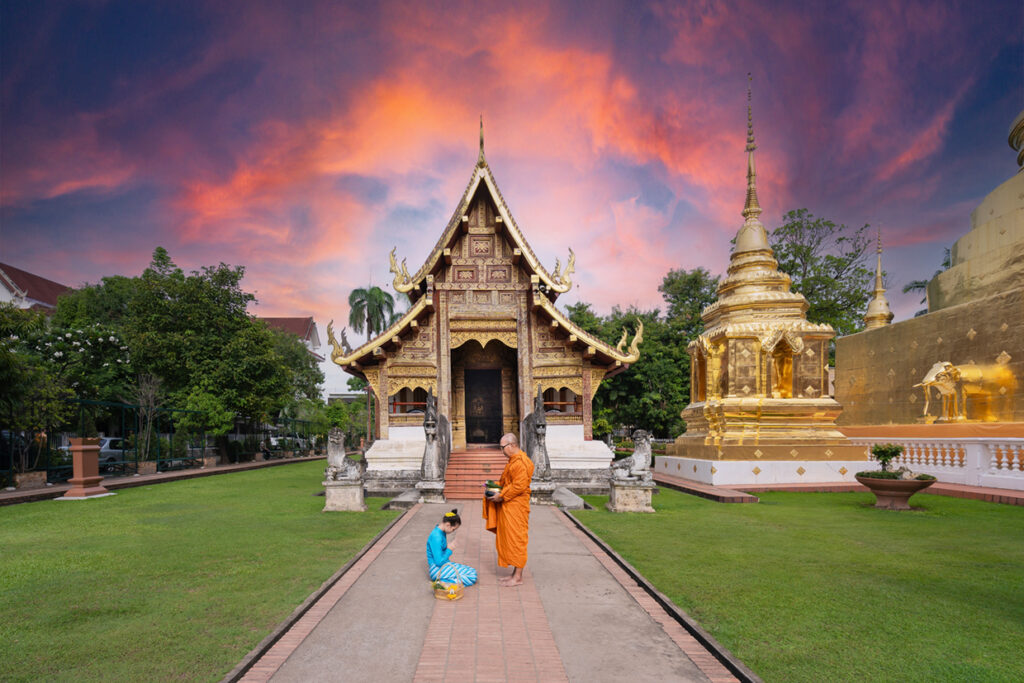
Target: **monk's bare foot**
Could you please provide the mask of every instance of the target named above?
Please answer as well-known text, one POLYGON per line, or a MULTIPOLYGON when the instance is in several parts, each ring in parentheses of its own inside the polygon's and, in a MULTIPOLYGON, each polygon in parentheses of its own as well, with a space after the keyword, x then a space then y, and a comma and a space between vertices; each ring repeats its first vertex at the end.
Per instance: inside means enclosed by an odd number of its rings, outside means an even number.
POLYGON ((503 577, 499 579, 498 580, 498 584, 504 586, 508 586, 512 580, 511 577, 503 577))
POLYGON ((502 584, 507 587, 513 587, 517 586, 522 585, 523 582, 521 578, 517 579, 509 579, 502 584))

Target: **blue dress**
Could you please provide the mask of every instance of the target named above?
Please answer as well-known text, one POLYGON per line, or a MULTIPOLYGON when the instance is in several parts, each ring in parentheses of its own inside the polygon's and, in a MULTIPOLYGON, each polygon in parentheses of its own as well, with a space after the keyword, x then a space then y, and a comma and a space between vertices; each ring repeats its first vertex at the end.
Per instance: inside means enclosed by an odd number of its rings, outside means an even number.
POLYGON ((477 573, 475 569, 466 565, 449 562, 452 551, 447 548, 446 534, 436 525, 428 537, 426 546, 430 580, 434 581, 439 580, 449 582, 456 582, 456 575, 464 586, 472 586, 477 580, 477 573))

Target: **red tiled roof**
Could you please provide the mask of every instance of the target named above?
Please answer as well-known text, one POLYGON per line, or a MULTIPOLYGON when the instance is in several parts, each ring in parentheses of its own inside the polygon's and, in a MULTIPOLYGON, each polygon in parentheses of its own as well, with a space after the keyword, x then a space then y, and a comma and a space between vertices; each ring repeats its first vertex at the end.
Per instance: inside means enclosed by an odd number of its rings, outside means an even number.
POLYGON ((314 324, 312 315, 309 317, 263 317, 257 318, 263 321, 272 328, 293 334, 304 340, 310 338, 310 329, 314 324))
POLYGON ((8 280, 29 298, 43 303, 51 307, 56 307, 59 295, 73 290, 67 286, 0 262, 0 272, 4 277, 0 277, 0 282, 8 280))

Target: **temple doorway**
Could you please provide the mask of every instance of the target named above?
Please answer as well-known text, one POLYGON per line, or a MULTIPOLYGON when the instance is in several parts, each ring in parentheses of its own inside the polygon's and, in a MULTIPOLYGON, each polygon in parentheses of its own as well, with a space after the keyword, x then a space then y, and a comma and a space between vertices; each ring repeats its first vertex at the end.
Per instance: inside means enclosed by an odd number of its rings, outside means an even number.
POLYGON ((504 433, 511 432, 518 433, 519 420, 517 396, 518 386, 518 361, 516 351, 496 340, 490 340, 483 346, 476 340, 469 340, 452 351, 452 444, 454 450, 485 444, 496 445, 504 433))
POLYGON ((499 442, 502 432, 501 369, 465 369, 466 411, 466 444, 493 444, 499 442))

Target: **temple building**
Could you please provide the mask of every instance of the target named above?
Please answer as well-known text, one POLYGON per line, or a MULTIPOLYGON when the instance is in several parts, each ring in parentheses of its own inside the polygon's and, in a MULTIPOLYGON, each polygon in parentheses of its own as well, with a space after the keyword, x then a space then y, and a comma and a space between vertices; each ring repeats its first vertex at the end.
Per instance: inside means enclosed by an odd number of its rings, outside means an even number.
POLYGON ((747 168, 747 191, 742 225, 735 240, 727 275, 718 288, 718 299, 701 313, 706 329, 688 347, 691 358, 691 401, 681 414, 688 427, 656 462, 656 472, 713 484, 749 484, 800 481, 837 481, 863 464, 866 449, 852 445, 836 427, 835 420, 843 408, 828 393, 828 344, 835 335, 831 326, 807 321, 808 303, 802 294, 790 290, 790 277, 779 271, 762 222, 756 187, 753 123, 748 105, 747 168))
POLYGON ((1019 401, 1020 379, 1024 372, 1024 110, 1009 127, 1008 144, 1016 154, 1018 170, 986 196, 970 216, 970 229, 952 245, 950 267, 936 274, 927 286, 928 313, 893 324, 869 313, 866 330, 836 340, 836 396, 845 408, 838 424, 849 437, 869 434, 929 438, 970 434, 1023 436, 1024 432, 1024 401, 1019 401))
POLYGON ((381 491, 403 489, 417 482, 424 448, 424 411, 429 393, 436 398, 438 411, 450 424, 452 453, 498 442, 503 432, 517 433, 541 396, 546 419, 547 453, 555 480, 595 483, 605 479, 613 454, 603 442, 592 440, 592 400, 603 378, 622 372, 638 359, 643 326, 638 327, 628 348, 626 329, 617 347, 609 346, 578 328, 554 305, 558 296, 571 288, 576 258, 571 249, 564 270, 558 260, 551 271, 542 265, 513 218, 484 155, 482 124, 479 156, 465 192, 431 252, 413 274, 392 249, 390 260, 394 289, 407 294, 411 302, 408 312, 379 336, 353 350, 335 338, 332 325, 328 329, 333 361, 351 374, 366 379, 376 399, 376 441, 366 454, 368 489, 381 491))

